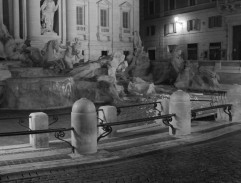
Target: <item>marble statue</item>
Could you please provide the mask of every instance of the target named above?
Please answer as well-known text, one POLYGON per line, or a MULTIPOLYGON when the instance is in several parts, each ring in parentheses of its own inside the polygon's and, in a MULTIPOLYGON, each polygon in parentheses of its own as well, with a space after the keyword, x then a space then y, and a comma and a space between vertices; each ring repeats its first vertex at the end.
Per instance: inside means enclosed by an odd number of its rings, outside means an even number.
POLYGON ((134 50, 139 49, 143 48, 142 47, 142 42, 138 31, 135 31, 134 34, 134 41, 133 42, 134 46, 134 50))
POLYGON ((58 10, 59 4, 60 1, 57 2, 57 5, 54 4, 56 3, 52 0, 45 0, 42 5, 41 8, 41 14, 42 14, 41 18, 42 30, 42 34, 45 34, 47 32, 53 33, 54 31, 53 32, 54 20, 54 15, 57 10, 58 10))
POLYGON ((5 49, 3 44, 0 40, 0 59, 6 59, 5 49))
POLYGON ((82 48, 81 40, 79 38, 75 38, 73 43, 72 44, 72 52, 75 57, 75 63, 78 63, 84 60, 84 56, 82 54, 83 51, 82 48))
POLYGON ((42 50, 43 60, 43 67, 45 68, 49 68, 54 70, 58 73, 63 71, 65 68, 64 60, 63 60, 65 53, 66 49, 61 47, 61 45, 59 41, 57 40, 51 40, 47 42, 42 50))
POLYGON ((182 58, 182 52, 179 48, 173 51, 173 56, 171 60, 171 64, 173 68, 174 68, 172 73, 168 73, 173 76, 173 72, 176 72, 177 76, 174 85, 176 88, 185 89, 189 88, 202 89, 218 89, 219 87, 219 77, 217 73, 211 70, 204 67, 200 67, 197 65, 191 65, 186 61, 182 58))
POLYGON ((72 54, 73 50, 72 51, 72 46, 70 45, 68 45, 64 56, 64 62, 67 70, 68 69, 72 69, 74 68, 75 60, 75 55, 72 54))
POLYGON ((13 39, 13 38, 10 34, 7 28, 3 23, 0 27, 0 40, 4 45, 9 39, 13 39))

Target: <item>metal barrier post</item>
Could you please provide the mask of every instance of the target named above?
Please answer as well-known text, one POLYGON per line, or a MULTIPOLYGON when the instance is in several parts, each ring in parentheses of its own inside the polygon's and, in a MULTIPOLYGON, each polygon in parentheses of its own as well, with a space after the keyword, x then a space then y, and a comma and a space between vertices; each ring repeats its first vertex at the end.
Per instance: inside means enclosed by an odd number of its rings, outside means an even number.
MULTIPOLYGON (((169 112, 175 114, 176 114, 171 123, 176 130, 176 134, 174 135, 187 135, 191 133, 191 106, 190 97, 188 94, 181 90, 178 90, 171 95, 170 99, 169 112)), ((172 130, 173 129, 169 128, 169 134, 172 135, 172 130)))
MULTIPOLYGON (((107 123, 116 122, 117 120, 117 108, 114 106, 103 106, 99 108, 98 113, 99 124, 103 123, 107 123)), ((112 133, 111 133, 106 137, 114 137, 116 135, 118 127, 116 126, 112 128, 112 133)), ((99 128, 98 132, 100 133, 98 134, 102 134, 104 131, 103 129, 99 128)))
MULTIPOLYGON (((157 107, 156 105, 157 112, 156 110, 156 115, 164 115, 169 114, 169 105, 170 99, 164 98, 160 99, 157 100, 157 107)), ((154 121, 159 124, 163 124, 162 121, 162 119, 158 119, 154 121)))
POLYGON ((231 111, 233 118, 232 118, 234 122, 241 122, 241 85, 239 85, 235 84, 227 93, 227 99, 228 103, 232 104, 232 108, 231 111))
MULTIPOLYGON (((31 113, 29 117, 29 128, 32 130, 45 130, 49 128, 49 126, 48 115, 42 112, 39 112, 35 113, 31 113)), ((49 146, 49 134, 47 133, 45 134, 31 134, 30 137, 30 144, 35 148, 48 148, 49 146)))
POLYGON ((71 125, 74 129, 71 133, 71 141, 73 147, 74 145, 76 152, 76 153, 83 154, 92 154, 97 152, 97 118, 96 109, 94 103, 87 99, 83 98, 74 103, 72 108, 71 117, 71 125))

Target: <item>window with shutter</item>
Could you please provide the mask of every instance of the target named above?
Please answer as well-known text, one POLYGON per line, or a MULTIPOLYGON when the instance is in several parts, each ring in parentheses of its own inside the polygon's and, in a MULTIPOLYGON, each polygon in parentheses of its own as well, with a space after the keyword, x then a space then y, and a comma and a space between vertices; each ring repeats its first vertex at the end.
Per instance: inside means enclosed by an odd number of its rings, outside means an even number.
POLYGON ((222 16, 211 16, 213 17, 209 17, 209 28, 222 27, 222 16))
POLYGON ((149 36, 150 30, 150 28, 148 27, 146 27, 146 36, 149 36))
POLYGON ((155 4, 154 0, 149 0, 148 7, 149 5, 149 15, 154 15, 155 13, 155 4))
POLYGON ((188 20, 187 23, 187 31, 190 32, 188 31, 200 30, 201 25, 201 21, 198 19, 194 19, 192 20, 188 20))
POLYGON ((129 29, 128 28, 130 27, 129 24, 130 26, 129 21, 130 23, 129 18, 130 20, 129 16, 129 12, 123 12, 123 28, 129 29))
POLYGON ((189 5, 192 6, 196 5, 196 0, 189 0, 189 5))
POLYGON ((164 35, 166 35, 176 33, 176 23, 171 23, 169 24, 165 24, 164 27, 164 35))
POLYGON ((151 34, 152 36, 155 35, 155 29, 156 27, 155 26, 151 26, 151 34))
POLYGON ((175 0, 169 0, 169 8, 170 10, 174 10, 175 8, 175 0))
POLYGON ((101 27, 108 27, 108 10, 106 9, 101 9, 100 12, 100 23, 101 27))
POLYGON ((170 25, 166 24, 164 26, 164 35, 168 35, 169 33, 169 26, 170 25))

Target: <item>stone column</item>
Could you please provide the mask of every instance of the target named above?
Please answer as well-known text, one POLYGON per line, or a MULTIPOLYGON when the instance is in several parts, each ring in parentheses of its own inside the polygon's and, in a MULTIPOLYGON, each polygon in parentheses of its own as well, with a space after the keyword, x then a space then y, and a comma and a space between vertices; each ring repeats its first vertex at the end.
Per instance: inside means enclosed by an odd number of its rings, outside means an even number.
POLYGON ((66 44, 66 0, 62 0, 62 38, 63 44, 66 44))
POLYGON ((15 39, 19 39, 20 37, 20 15, 19 11, 20 13, 19 8, 19 0, 13 0, 13 34, 15 39))
POLYGON ((13 0, 8 0, 8 11, 9 11, 8 15, 9 25, 8 30, 11 35, 13 35, 14 31, 12 30, 14 29, 13 24, 13 7, 12 9, 13 5, 13 0))
POLYGON ((3 0, 0 0, 0 26, 2 26, 3 22, 3 0))
POLYGON ((67 39, 68 41, 72 41, 76 35, 76 4, 74 0, 67 0, 66 3, 66 17, 67 15, 66 19, 67 35, 67 39))
POLYGON ((26 5, 27 3, 27 32, 28 36, 27 36, 30 40, 34 40, 35 39, 41 35, 40 18, 40 1, 38 0, 27 0, 26 5))
POLYGON ((26 0, 22 0, 22 4, 23 12, 22 14, 23 18, 23 39, 27 39, 27 23, 26 10, 27 12, 26 7, 26 0))

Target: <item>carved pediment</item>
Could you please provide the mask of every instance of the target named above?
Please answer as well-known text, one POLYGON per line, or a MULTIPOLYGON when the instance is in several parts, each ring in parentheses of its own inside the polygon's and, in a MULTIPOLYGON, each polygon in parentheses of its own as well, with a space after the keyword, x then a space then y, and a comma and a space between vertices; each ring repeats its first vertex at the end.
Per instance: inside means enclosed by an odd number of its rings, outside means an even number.
POLYGON ((132 5, 128 2, 127 1, 125 2, 121 4, 120 3, 120 7, 124 9, 128 9, 132 8, 132 5))
POLYGON ((111 6, 111 3, 107 0, 101 0, 97 2, 98 5, 107 6, 111 6))

